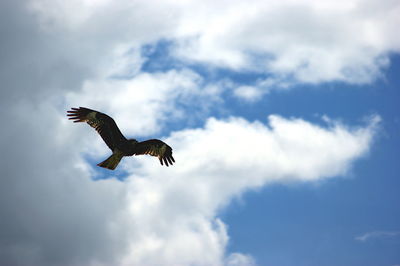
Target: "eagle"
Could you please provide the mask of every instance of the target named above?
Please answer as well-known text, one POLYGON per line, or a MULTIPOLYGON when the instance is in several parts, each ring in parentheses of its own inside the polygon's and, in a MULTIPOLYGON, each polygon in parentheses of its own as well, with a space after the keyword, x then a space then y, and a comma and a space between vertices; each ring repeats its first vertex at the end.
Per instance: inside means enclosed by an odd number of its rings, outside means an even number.
POLYGON ((172 155, 172 148, 161 140, 155 139, 151 139, 140 142, 135 139, 128 139, 122 134, 114 120, 114 119, 107 115, 98 111, 83 107, 73 108, 67 111, 67 115, 74 123, 79 122, 85 122, 95 129, 107 145, 112 150, 112 155, 102 162, 96 165, 107 169, 114 170, 124 156, 142 155, 146 154, 157 157, 162 165, 168 166, 173 164, 175 160, 172 155))

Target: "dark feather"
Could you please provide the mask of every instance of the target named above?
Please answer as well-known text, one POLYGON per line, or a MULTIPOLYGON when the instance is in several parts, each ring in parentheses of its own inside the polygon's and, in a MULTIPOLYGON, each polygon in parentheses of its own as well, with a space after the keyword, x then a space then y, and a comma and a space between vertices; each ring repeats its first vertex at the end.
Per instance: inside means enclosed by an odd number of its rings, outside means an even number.
POLYGON ((139 155, 146 154, 157 157, 159 158, 161 165, 165 164, 167 166, 172 165, 175 161, 172 155, 172 148, 162 141, 157 139, 151 139, 142 142, 138 142, 135 146, 135 155, 139 155))
POLYGON ((113 150, 119 142, 126 141, 126 139, 121 132, 112 118, 105 114, 97 111, 82 107, 78 108, 71 108, 71 111, 67 111, 69 119, 76 123, 77 122, 86 122, 97 131, 102 138, 110 149, 113 150))

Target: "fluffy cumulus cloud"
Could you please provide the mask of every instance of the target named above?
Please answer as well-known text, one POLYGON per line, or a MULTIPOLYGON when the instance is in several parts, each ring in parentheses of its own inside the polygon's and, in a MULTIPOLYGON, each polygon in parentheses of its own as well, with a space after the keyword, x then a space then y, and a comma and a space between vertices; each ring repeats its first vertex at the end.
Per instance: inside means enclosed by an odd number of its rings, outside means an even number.
MULTIPOLYGON (((128 172, 142 176, 147 176, 146 182, 150 182, 154 176, 154 183, 151 187, 155 189, 160 186, 167 190, 169 178, 173 182, 171 195, 177 195, 182 194, 183 198, 179 202, 184 205, 192 202, 191 207, 192 211, 197 210, 209 216, 215 215, 215 211, 229 202, 232 197, 241 193, 245 190, 254 188, 274 182, 312 181, 344 174, 348 169, 353 159, 358 158, 367 152, 376 128, 379 118, 374 116, 366 127, 351 129, 339 124, 333 124, 327 128, 314 125, 301 119, 287 119, 277 116, 270 116, 268 124, 257 122, 250 122, 242 118, 232 118, 225 120, 209 119, 203 128, 192 129, 175 132, 166 140, 176 148, 176 157, 179 162, 179 166, 171 168, 166 172, 162 167, 153 167, 154 161, 138 158, 143 162, 140 167, 131 169, 126 165, 128 172), (192 191, 186 185, 196 188, 196 197, 192 197, 192 191)), ((165 205, 160 210, 166 209, 165 205)), ((159 204, 165 204, 164 200, 159 204)))
POLYGON ((295 81, 312 82, 339 80, 357 83, 369 82, 378 76, 382 67, 387 64, 386 54, 399 49, 398 39, 388 34, 398 21, 396 3, 388 1, 376 7, 374 1, 316 4, 312 1, 279 1, 243 3, 239 1, 120 1, 98 0, 72 1, 21 0, 0 2, 0 28, 4 38, 0 44, 1 90, 0 111, 7 124, 0 132, 0 146, 2 150, 0 188, 0 265, 7 265, 236 265, 255 265, 256 261, 248 254, 228 253, 229 229, 219 217, 219 211, 245 192, 271 183, 312 182, 346 174, 355 160, 367 154, 375 135, 379 117, 371 117, 367 123, 359 126, 348 126, 331 120, 323 126, 300 119, 271 115, 264 121, 249 121, 242 117, 218 118, 209 117, 209 109, 222 107, 224 87, 234 88, 220 80, 208 81, 186 61, 233 69, 266 73, 271 76, 257 82, 255 87, 237 87, 233 94, 254 101, 266 93, 258 90, 276 86, 284 89, 295 81), (153 134, 163 134, 166 141, 173 146, 177 164, 169 168, 159 166, 156 159, 143 157, 124 159, 120 166, 126 177, 122 182, 114 178, 93 181, 97 169, 86 160, 103 159, 109 152, 94 131, 86 125, 74 125, 65 119, 65 109, 71 106, 85 106, 105 111, 114 117, 125 134, 144 137, 153 134), (153 59, 141 53, 142 46, 156 43, 163 39, 171 40, 173 44, 166 52, 179 66, 153 72, 144 70, 144 63, 153 59), (167 129, 168 118, 183 122, 181 127, 170 133, 167 129), (192 116, 199 116, 201 123, 188 127, 192 116))
POLYGON ((102 40, 134 44, 147 43, 164 38, 175 43, 173 54, 182 60, 212 64, 216 66, 238 70, 255 71, 287 79, 309 83, 340 81, 360 84, 372 82, 381 75, 382 71, 389 63, 388 54, 400 52, 400 41, 393 33, 400 23, 399 15, 400 7, 397 1, 357 0, 345 1, 326 1, 322 3, 308 0, 294 1, 264 1, 254 0, 245 2, 237 0, 233 1, 200 1, 196 0, 184 1, 120 1, 116 4, 112 1, 59 1, 31 0, 31 8, 40 15, 43 27, 53 29, 65 29, 71 32, 79 31, 102 40), (70 12, 76 10, 80 12, 70 12))
POLYGON ((225 225, 217 218, 218 211, 244 192, 274 182, 280 183, 319 180, 343 174, 348 170, 353 160, 363 155, 368 151, 375 129, 378 118, 374 117, 366 127, 350 129, 340 124, 335 124, 327 128, 317 126, 300 119, 286 119, 276 116, 270 116, 268 125, 258 122, 249 122, 241 118, 233 118, 226 120, 209 119, 204 128, 191 129, 173 133, 167 140, 174 147, 177 164, 168 171, 161 167, 154 167, 155 160, 144 158, 137 158, 141 163, 137 168, 126 159, 123 164, 130 176, 125 182, 129 189, 124 211, 120 218, 124 223, 132 226, 132 237, 128 237, 129 249, 122 262, 129 264, 157 265, 163 263, 170 265, 223 265, 224 261, 229 265, 254 265, 253 258, 240 254, 223 254, 228 240, 225 225))
POLYGON ((8 152, 8 156, 2 162, 1 206, 4 216, 2 220, 1 263, 8 265, 233 265, 254 265, 254 260, 250 256, 238 253, 226 254, 226 247, 229 240, 227 227, 218 217, 218 211, 244 192, 272 182, 306 182, 324 179, 345 173, 353 161, 367 152, 373 138, 378 118, 372 118, 366 126, 351 128, 338 124, 321 127, 299 119, 287 119, 277 116, 271 116, 268 123, 250 122, 242 118, 232 118, 225 120, 210 118, 204 127, 173 132, 166 140, 173 146, 177 163, 168 169, 159 165, 156 159, 143 157, 124 159, 121 167, 129 174, 123 182, 112 179, 96 181, 90 179, 93 169, 79 154, 97 141, 88 126, 78 135, 79 128, 70 129, 73 125, 69 123, 47 104, 36 110, 37 119, 25 116, 33 106, 19 107, 21 115, 7 114, 16 121, 25 121, 12 126, 14 132, 30 132, 29 139, 18 137, 19 145, 2 142, 2 149, 8 152))
POLYGON ((399 52, 400 47, 398 38, 392 38, 393 26, 400 22, 396 14, 400 8, 397 1, 349 1, 345 2, 331 1, 318 2, 305 0, 301 1, 254 1, 249 2, 235 1, 206 2, 190 1, 189 7, 194 7, 192 13, 189 8, 185 9, 184 16, 187 22, 178 31, 179 36, 185 37, 176 52, 181 56, 190 60, 212 63, 219 66, 265 72, 280 77, 294 78, 296 81, 313 83, 337 80, 354 83, 368 83, 378 77, 382 68, 388 64, 387 53, 399 52))

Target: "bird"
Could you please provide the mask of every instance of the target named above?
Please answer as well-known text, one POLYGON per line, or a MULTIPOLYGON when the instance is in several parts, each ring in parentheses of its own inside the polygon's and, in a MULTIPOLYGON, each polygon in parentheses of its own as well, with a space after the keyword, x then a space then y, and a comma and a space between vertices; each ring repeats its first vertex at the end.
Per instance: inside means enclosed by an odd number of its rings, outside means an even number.
POLYGON ((172 148, 164 142, 158 139, 151 139, 139 142, 135 139, 127 139, 121 132, 113 118, 104 113, 83 107, 73 108, 67 111, 67 115, 74 123, 81 122, 85 122, 95 129, 110 149, 111 149, 112 153, 107 159, 96 165, 98 166, 112 170, 116 169, 119 163, 124 156, 142 155, 145 154, 157 157, 162 165, 168 166, 174 164, 175 160, 172 155, 172 148))

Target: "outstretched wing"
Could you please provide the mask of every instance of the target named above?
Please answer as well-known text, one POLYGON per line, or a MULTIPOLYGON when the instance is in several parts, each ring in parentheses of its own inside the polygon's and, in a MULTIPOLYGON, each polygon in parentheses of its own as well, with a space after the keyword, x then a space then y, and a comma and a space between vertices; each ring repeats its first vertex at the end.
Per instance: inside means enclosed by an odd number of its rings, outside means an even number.
POLYGON ((112 118, 105 114, 97 111, 82 107, 77 108, 71 108, 71 110, 67 112, 70 120, 73 120, 73 122, 86 122, 92 127, 96 129, 96 130, 110 149, 113 150, 120 141, 126 141, 126 139, 121 132, 112 118))
POLYGON ((138 142, 135 146, 135 155, 139 155, 146 154, 160 158, 159 159, 162 166, 164 162, 166 166, 172 165, 175 161, 172 155, 172 148, 162 141, 157 139, 152 139, 141 142, 138 142))

